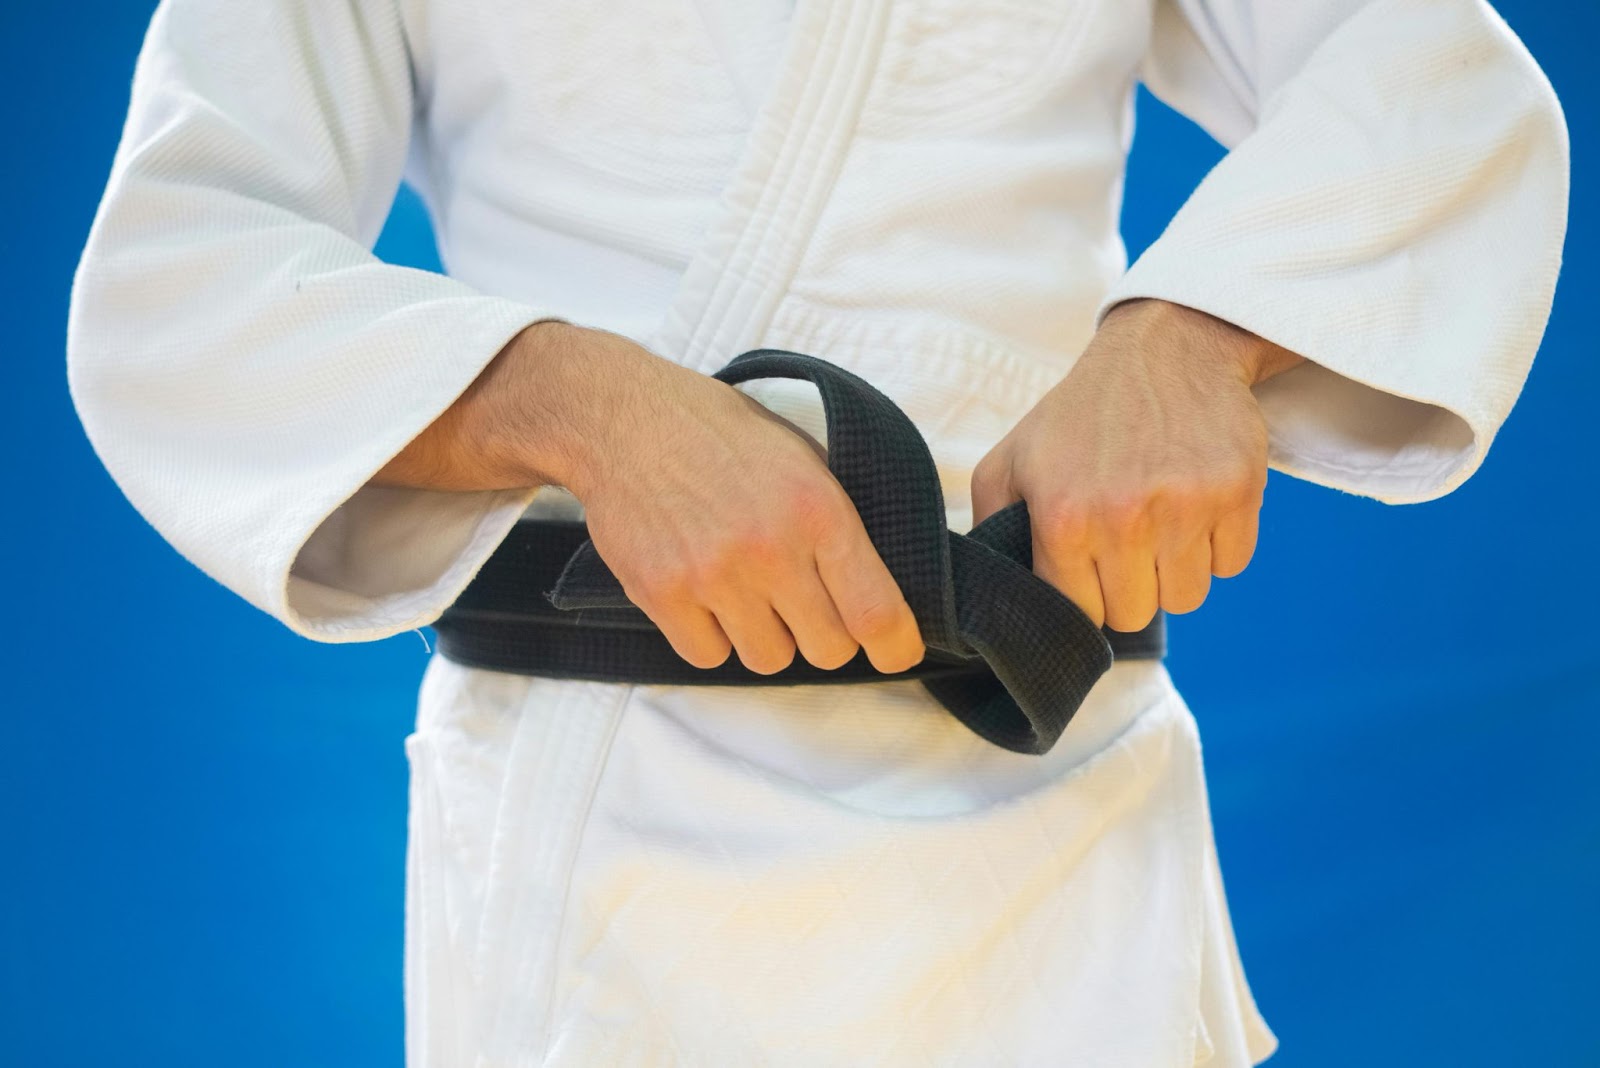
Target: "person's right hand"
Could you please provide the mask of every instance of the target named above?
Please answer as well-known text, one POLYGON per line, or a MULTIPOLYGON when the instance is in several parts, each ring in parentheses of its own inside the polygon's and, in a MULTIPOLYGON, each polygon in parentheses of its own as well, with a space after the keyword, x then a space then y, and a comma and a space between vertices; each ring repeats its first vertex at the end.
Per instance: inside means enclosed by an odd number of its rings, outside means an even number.
MULTIPOLYGON (((591 540, 632 601, 650 617, 686 661, 703 669, 720 665, 734 649, 745 666, 761 674, 775 673, 791 664, 797 651, 819 669, 839 668, 862 648, 878 670, 891 673, 915 666, 925 655, 917 624, 898 586, 875 550, 850 499, 828 470, 820 447, 803 432, 731 386, 671 363, 618 334, 547 321, 529 328, 493 362, 436 432, 449 446, 423 439, 413 446, 434 485, 483 486, 560 483, 584 504, 591 540), (472 443, 470 464, 462 461, 462 445, 472 443)), ((400 459, 385 471, 385 481, 413 483, 400 459)))

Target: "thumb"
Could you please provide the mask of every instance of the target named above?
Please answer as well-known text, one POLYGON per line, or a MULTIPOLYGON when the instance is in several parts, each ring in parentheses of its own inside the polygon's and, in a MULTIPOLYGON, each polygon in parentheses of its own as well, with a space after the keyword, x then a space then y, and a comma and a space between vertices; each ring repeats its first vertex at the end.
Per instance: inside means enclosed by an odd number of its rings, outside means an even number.
POLYGON ((1002 442, 989 452, 977 465, 972 476, 970 490, 973 512, 973 527, 1021 497, 1013 490, 1009 452, 1006 443, 1002 442))

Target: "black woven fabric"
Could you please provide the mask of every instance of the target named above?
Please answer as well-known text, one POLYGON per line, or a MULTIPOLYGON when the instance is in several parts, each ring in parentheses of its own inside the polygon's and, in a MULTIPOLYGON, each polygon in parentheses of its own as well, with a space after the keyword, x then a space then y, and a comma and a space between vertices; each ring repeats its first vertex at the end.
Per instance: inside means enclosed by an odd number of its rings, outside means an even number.
POLYGON ((731 384, 772 377, 806 380, 817 387, 828 423, 829 467, 852 500, 873 543, 902 590, 918 622, 928 653, 923 665, 895 676, 876 672, 862 654, 836 672, 818 670, 800 659, 777 675, 757 675, 732 658, 716 669, 698 669, 681 660, 644 613, 628 601, 618 581, 590 543, 582 524, 524 521, 436 625, 443 655, 474 666, 546 676, 651 683, 772 685, 918 678, 950 712, 983 738, 1017 753, 1048 752, 1113 658, 1159 658, 1164 652, 1164 621, 1161 615, 1136 635, 1100 630, 1065 596, 1031 572, 1031 539, 1026 505, 1020 501, 994 514, 965 536, 948 531, 935 462, 914 425, 889 398, 849 371, 807 355, 761 349, 739 356, 714 377, 731 384))

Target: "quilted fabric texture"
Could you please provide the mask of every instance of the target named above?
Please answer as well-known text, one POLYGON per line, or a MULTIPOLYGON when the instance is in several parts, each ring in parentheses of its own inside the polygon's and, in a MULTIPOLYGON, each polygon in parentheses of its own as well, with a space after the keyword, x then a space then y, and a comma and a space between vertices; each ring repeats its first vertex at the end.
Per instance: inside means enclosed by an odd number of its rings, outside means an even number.
MULTIPOLYGON (((586 0, 162 1, 138 64, 124 135, 74 285, 67 358, 73 397, 94 447, 127 497, 181 554, 296 632, 325 641, 371 641, 434 621, 536 501, 532 489, 457 495, 373 485, 371 475, 451 404, 518 330, 552 316, 613 331, 707 374, 757 346, 817 354, 871 381, 921 429, 935 462, 951 529, 961 531, 973 467, 1069 368, 1110 303, 1149 296, 1205 308, 1312 361, 1257 388, 1277 470, 1390 502, 1448 493, 1481 463, 1533 360, 1559 266, 1569 159, 1560 108, 1535 63, 1483 0, 971 0, 715 0, 596 4, 586 0), (1215 134, 1232 151, 1131 271, 1116 228, 1136 80, 1215 134), (450 278, 383 264, 369 251, 403 173, 430 204, 450 278)), ((414 734, 406 973, 409 1060, 417 1067, 623 1064, 1244 1066, 1272 1050, 1232 947, 1192 722, 1159 660, 1114 662, 1048 753, 1019 755, 979 738, 914 682, 846 687, 632 686, 517 676, 433 659, 414 734)))

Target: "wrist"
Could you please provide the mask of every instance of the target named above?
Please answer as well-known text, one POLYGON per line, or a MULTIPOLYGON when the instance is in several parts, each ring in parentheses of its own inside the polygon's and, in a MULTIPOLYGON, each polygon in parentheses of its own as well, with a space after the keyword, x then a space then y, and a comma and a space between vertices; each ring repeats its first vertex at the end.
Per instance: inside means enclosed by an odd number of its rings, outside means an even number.
POLYGON ((584 374, 593 331, 561 320, 546 320, 529 325, 508 343, 473 388, 481 403, 469 404, 463 418, 471 426, 472 449, 498 479, 525 486, 558 485, 568 489, 581 478, 586 427, 590 420, 587 409, 595 405, 594 382, 584 382, 585 378, 604 380, 591 368, 584 374))
POLYGON ((624 398, 645 387, 664 362, 620 336, 573 325, 563 320, 544 320, 527 326, 502 347, 454 402, 371 478, 375 484, 452 491, 523 489, 556 484, 573 490, 586 483, 586 471, 609 449, 607 436, 626 424, 624 398))
POLYGON ((1106 316, 1104 325, 1126 332, 1129 341, 1143 351, 1180 352, 1187 367, 1220 373, 1253 386, 1302 362, 1303 358, 1233 323, 1190 307, 1155 298, 1137 298, 1117 304, 1106 316), (1174 346, 1172 338, 1181 338, 1181 345, 1174 346))
POLYGON ((528 484, 557 484, 583 499, 592 487, 607 480, 611 468, 626 458, 629 440, 640 435, 639 420, 650 411, 647 398, 662 396, 670 386, 663 376, 679 369, 627 338, 607 331, 554 320, 533 324, 508 345, 508 373, 513 380, 500 394, 508 408, 485 425, 499 428, 483 446, 528 484))

